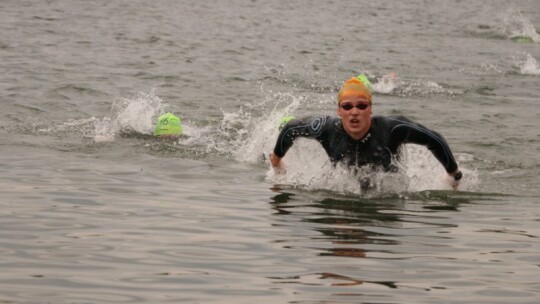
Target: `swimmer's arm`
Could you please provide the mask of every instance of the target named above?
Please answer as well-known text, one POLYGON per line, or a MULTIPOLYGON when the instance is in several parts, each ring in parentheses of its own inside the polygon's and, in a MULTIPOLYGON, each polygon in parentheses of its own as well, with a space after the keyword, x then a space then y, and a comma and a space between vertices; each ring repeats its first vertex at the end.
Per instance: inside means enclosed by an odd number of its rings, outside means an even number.
POLYGON ((299 137, 303 137, 317 139, 321 136, 323 128, 328 118, 316 117, 305 117, 307 118, 295 119, 288 122, 281 131, 277 139, 274 149, 269 158, 272 165, 277 172, 284 172, 285 170, 282 159, 293 144, 294 140, 299 137), (319 124, 313 123, 315 122, 319 122, 319 124), (317 127, 313 127, 315 124, 317 127))
POLYGON ((286 124, 281 131, 276 142, 273 152, 270 154, 269 158, 272 166, 277 173, 285 173, 285 166, 282 160, 286 153, 292 145, 295 138, 299 136, 303 132, 297 132, 294 128, 298 126, 300 120, 296 119, 293 119, 286 124))
POLYGON ((321 130, 323 127, 326 120, 325 118, 317 117, 305 117, 307 118, 294 119, 288 122, 281 131, 277 139, 273 152, 274 155, 280 158, 284 157, 287 152, 292 145, 295 139, 299 137, 303 137, 316 139, 322 134, 321 130), (313 128, 313 121, 320 121, 321 123, 317 125, 319 127, 316 129, 313 128))

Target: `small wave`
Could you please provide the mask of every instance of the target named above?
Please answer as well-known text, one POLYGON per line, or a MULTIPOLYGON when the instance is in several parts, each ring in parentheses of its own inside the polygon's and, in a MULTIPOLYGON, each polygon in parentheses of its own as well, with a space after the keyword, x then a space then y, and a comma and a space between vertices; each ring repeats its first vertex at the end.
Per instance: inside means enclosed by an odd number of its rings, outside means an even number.
POLYGON ((493 74, 497 75, 498 74, 503 74, 505 73, 504 69, 497 64, 489 63, 483 63, 477 66, 461 68, 459 70, 460 73, 477 76, 491 75, 493 74))
POLYGON ((97 120, 96 118, 92 117, 91 118, 81 119, 69 119, 65 121, 54 123, 50 126, 43 126, 36 129, 37 133, 42 134, 52 134, 56 136, 61 136, 87 138, 93 138, 93 127, 97 120))
POLYGON ((68 84, 60 86, 48 91, 48 95, 52 97, 67 100, 79 100, 81 95, 86 95, 103 98, 108 95, 105 92, 92 88, 85 86, 78 85, 72 84, 68 84))
POLYGON ((418 96, 422 97, 434 95, 445 95, 452 96, 459 95, 463 94, 463 91, 455 89, 446 88, 439 84, 433 81, 427 80, 417 80, 407 83, 405 82, 399 87, 395 91, 397 95, 410 97, 411 96, 418 96))
POLYGON ((406 97, 417 96, 424 97, 422 96, 439 95, 447 95, 451 96, 464 94, 462 90, 450 89, 430 80, 406 80, 399 78, 395 72, 391 72, 380 77, 369 77, 373 79, 372 88, 372 92, 380 94, 386 94, 406 97))

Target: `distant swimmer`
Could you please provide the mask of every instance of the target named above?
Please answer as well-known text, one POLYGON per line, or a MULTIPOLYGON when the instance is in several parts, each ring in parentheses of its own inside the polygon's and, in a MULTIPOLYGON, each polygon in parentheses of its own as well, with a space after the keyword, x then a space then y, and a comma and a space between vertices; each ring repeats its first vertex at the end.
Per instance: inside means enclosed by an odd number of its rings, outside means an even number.
POLYGON ((183 129, 180 118, 171 113, 166 113, 158 117, 154 131, 154 136, 161 138, 165 138, 172 139, 178 138, 183 133, 183 129))
POLYGON ((427 147, 442 165, 452 180, 451 184, 454 189, 458 187, 462 174, 448 145, 443 137, 438 133, 403 116, 372 116, 372 98, 369 81, 365 75, 360 75, 346 81, 341 88, 337 96, 338 102, 337 117, 327 116, 319 116, 307 117, 289 120, 282 128, 273 151, 270 156, 270 161, 276 172, 281 172, 285 169, 282 159, 298 136, 317 140, 322 146, 333 164, 342 163, 354 168, 367 167, 380 168, 385 171, 395 172, 399 169, 392 161, 399 157, 399 151, 402 144, 409 143, 422 145, 427 147))
POLYGON ((534 42, 533 38, 529 36, 523 35, 518 35, 511 37, 511 39, 517 42, 522 43, 530 43, 534 42))

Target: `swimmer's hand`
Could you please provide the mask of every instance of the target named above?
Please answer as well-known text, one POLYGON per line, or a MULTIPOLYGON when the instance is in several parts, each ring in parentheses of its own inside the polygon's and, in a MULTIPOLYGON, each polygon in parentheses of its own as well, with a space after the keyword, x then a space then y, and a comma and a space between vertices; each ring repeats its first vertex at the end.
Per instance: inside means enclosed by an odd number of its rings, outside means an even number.
POLYGON ((285 174, 286 172, 285 166, 280 157, 277 156, 272 152, 269 157, 272 166, 277 174, 285 174))
POLYGON ((461 171, 458 169, 457 168, 454 172, 450 173, 449 174, 451 187, 456 191, 460 183, 460 181, 462 177, 463 176, 461 171))

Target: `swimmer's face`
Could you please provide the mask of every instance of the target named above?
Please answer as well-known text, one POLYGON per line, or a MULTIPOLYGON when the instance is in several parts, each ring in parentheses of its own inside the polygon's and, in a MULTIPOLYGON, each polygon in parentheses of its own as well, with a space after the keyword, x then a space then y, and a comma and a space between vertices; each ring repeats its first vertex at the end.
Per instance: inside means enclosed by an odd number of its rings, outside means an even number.
POLYGON ((348 98, 340 102, 337 112, 342 121, 342 124, 346 132, 354 139, 362 139, 369 130, 371 124, 372 104, 364 98, 360 97, 356 97, 354 98, 348 98))

